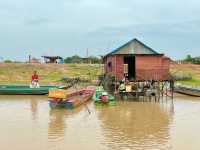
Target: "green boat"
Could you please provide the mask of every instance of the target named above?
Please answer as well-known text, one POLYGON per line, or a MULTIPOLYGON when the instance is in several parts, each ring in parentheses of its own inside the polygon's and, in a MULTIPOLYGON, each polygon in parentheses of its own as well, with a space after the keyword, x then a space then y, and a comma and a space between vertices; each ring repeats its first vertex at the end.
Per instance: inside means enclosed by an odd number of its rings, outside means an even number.
POLYGON ((97 104, 104 105, 115 105, 116 103, 115 97, 110 94, 105 94, 107 97, 107 99, 105 100, 102 99, 102 95, 103 97, 104 93, 107 93, 102 86, 98 86, 100 87, 96 87, 96 90, 92 98, 95 103, 95 104, 99 105, 97 104))
POLYGON ((43 95, 48 94, 49 89, 54 88, 59 88, 61 89, 65 87, 55 86, 41 86, 38 88, 30 88, 30 86, 12 85, 0 85, 0 95, 43 95))

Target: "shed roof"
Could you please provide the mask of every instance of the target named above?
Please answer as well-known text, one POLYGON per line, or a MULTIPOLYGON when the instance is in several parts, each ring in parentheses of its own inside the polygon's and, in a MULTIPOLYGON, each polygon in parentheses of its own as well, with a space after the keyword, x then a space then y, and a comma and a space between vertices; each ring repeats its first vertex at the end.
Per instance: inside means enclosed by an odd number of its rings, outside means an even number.
POLYGON ((58 56, 42 56, 43 58, 50 59, 62 59, 62 57, 58 56))
POLYGON ((116 49, 106 55, 106 56, 110 55, 121 54, 134 54, 132 55, 142 54, 159 55, 159 53, 154 50, 143 43, 135 38, 135 39, 132 40, 128 42, 116 49))

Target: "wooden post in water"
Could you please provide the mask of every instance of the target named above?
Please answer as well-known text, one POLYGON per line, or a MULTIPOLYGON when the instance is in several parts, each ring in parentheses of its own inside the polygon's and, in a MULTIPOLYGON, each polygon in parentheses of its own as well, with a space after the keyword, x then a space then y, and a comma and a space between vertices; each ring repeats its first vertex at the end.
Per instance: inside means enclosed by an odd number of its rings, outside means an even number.
POLYGON ((165 92, 166 102, 167 102, 168 95, 167 94, 167 88, 168 90, 167 83, 169 81, 165 81, 165 85, 164 83, 165 89, 164 88, 165 92))
POLYGON ((161 90, 162 94, 161 92, 162 96, 163 99, 164 94, 164 85, 162 81, 162 88, 161 86, 162 90, 161 88, 162 92, 161 90))
POLYGON ((171 97, 173 101, 174 98, 174 81, 172 79, 171 84, 171 97))
POLYGON ((139 85, 138 87, 138 82, 136 80, 136 99, 139 101, 138 89, 139 85))
POLYGON ((168 96, 167 92, 168 88, 168 84, 167 86, 168 83, 164 84, 166 85, 165 91, 165 95, 168 96))
POLYGON ((158 81, 157 86, 157 88, 158 100, 160 103, 160 81, 158 81))
POLYGON ((117 63, 116 56, 115 57, 115 92, 113 93, 117 93, 117 84, 116 86, 117 80, 117 69, 116 71, 117 67, 117 63))

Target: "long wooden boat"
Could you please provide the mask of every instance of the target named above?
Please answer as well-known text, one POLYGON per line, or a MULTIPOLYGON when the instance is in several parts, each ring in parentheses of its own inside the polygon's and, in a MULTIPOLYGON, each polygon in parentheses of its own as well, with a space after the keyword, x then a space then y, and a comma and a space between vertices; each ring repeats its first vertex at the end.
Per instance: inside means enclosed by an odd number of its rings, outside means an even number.
POLYGON ((91 99, 94 92, 94 89, 86 89, 88 88, 80 90, 79 90, 75 92, 69 94, 69 95, 66 99, 56 98, 51 98, 49 101, 49 106, 52 108, 61 108, 72 109, 77 107, 85 103, 91 99))
POLYGON ((38 88, 30 88, 30 86, 13 85, 0 85, 0 95, 43 95, 48 94, 49 89, 54 88, 63 88, 65 87, 53 86, 41 86, 38 88))
POLYGON ((178 93, 179 93, 191 96, 200 97, 200 89, 193 88, 189 87, 181 86, 175 86, 175 87, 174 91, 178 93))

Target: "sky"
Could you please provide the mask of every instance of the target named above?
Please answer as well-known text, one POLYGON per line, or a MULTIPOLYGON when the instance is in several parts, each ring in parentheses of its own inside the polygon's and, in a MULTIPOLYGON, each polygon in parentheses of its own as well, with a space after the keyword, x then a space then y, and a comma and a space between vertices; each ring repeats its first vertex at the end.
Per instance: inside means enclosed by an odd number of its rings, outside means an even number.
POLYGON ((59 55, 63 57, 71 56, 77 54, 85 58, 87 49, 90 55, 104 55, 109 52, 134 38, 138 39, 158 52, 165 54, 173 59, 182 59, 188 54, 195 56, 200 56, 200 0, 192 0, 188 1, 184 0, 0 0, 0 59, 24 60, 28 59, 28 54, 38 58, 42 55, 59 55))

